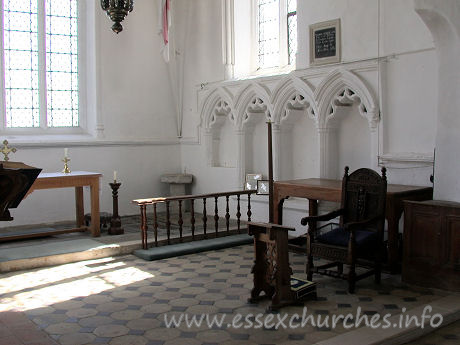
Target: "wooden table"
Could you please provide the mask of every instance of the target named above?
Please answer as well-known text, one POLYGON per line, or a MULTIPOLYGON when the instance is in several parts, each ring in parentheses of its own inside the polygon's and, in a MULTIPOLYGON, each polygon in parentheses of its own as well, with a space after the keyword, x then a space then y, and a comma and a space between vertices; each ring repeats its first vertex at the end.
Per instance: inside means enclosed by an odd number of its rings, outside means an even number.
MULTIPOLYGON (((318 211, 318 200, 341 202, 342 180, 311 178, 309 179, 304 179, 285 181, 278 181, 274 182, 274 195, 273 200, 274 222, 278 224, 282 224, 282 216, 284 200, 289 197, 300 197, 309 199, 309 216, 317 215, 318 211)), ((400 218, 404 209, 403 204, 403 200, 412 200, 419 201, 432 199, 433 188, 431 187, 389 184, 387 188, 386 213, 386 218, 388 222, 388 265, 391 272, 395 273, 400 271, 400 267, 398 257, 399 249, 398 245, 399 223, 400 218)))
POLYGON ((65 232, 87 231, 87 227, 84 227, 84 214, 83 191, 84 186, 90 186, 91 210, 91 224, 90 228, 92 236, 96 237, 100 236, 100 222, 99 199, 100 177, 103 175, 99 173, 80 171, 76 171, 66 174, 60 172, 54 173, 41 173, 37 178, 28 193, 30 193, 36 190, 75 187, 76 213, 76 229, 71 229, 65 232))

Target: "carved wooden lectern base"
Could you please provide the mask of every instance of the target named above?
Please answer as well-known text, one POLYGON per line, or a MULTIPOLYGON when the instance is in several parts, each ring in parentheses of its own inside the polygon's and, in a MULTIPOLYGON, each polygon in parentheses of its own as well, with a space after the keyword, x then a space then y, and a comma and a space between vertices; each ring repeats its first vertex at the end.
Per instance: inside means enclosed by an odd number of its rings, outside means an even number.
MULTIPOLYGON (((292 270, 289 264, 288 247, 288 231, 294 231, 294 229, 280 225, 268 223, 256 223, 248 222, 248 234, 254 236, 255 261, 252 269, 254 284, 249 302, 254 303, 263 298, 271 298, 271 304, 268 308, 269 311, 274 311, 284 306, 299 303, 300 294, 291 288, 291 280, 292 270), (260 296, 263 291, 265 294, 260 296)), ((308 290, 303 290, 312 297, 316 297, 316 287, 314 283, 309 283, 308 290)), ((297 283, 300 280, 296 279, 297 283)))

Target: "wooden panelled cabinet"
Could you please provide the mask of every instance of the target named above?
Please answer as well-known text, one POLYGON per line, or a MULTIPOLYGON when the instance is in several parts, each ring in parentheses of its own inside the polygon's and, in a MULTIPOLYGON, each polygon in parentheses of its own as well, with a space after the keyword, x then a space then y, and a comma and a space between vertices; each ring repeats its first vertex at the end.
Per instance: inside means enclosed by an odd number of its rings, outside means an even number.
POLYGON ((405 283, 454 291, 460 291, 460 203, 432 200, 420 202, 405 201, 404 236, 404 247, 403 256, 402 279, 405 283))

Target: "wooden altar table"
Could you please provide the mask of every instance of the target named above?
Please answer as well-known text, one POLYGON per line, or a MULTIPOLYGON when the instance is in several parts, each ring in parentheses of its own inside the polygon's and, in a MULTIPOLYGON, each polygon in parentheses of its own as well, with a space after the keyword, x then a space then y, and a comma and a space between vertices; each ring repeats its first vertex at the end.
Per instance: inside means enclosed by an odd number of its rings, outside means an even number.
POLYGON ((37 178, 28 193, 30 193, 36 190, 75 187, 76 215, 76 229, 67 230, 66 232, 86 231, 88 228, 84 226, 84 214, 83 191, 84 186, 90 186, 91 212, 91 223, 90 230, 93 237, 97 237, 100 236, 100 222, 99 199, 99 194, 100 178, 103 174, 92 172, 80 171, 76 171, 67 174, 59 172, 53 173, 41 173, 37 178))
MULTIPOLYGON (((337 202, 341 202, 342 180, 316 178, 304 179, 274 182, 273 210, 274 214, 274 223, 282 224, 283 201, 289 197, 296 197, 307 198, 309 201, 309 216, 317 215, 318 211, 318 200, 332 201, 337 202)), ((386 217, 388 224, 388 265, 391 272, 395 273, 401 270, 398 260, 398 253, 399 249, 398 244, 399 220, 403 211, 403 200, 410 200, 419 201, 432 199, 433 187, 388 184, 387 190, 386 211, 386 217)))

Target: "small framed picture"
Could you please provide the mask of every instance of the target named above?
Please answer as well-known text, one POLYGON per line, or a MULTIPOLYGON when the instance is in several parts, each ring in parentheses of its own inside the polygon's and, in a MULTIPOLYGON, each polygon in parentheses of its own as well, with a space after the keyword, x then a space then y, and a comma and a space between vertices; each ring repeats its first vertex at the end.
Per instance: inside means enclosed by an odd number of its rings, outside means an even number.
POLYGON ((257 190, 257 181, 262 179, 262 174, 246 174, 246 179, 244 187, 245 190, 257 190))
POLYGON ((310 65, 319 65, 331 63, 336 63, 340 62, 341 56, 341 44, 340 19, 335 19, 310 25, 309 29, 310 33, 310 65))
POLYGON ((269 195, 269 180, 257 180, 257 190, 256 194, 259 195, 269 195))

